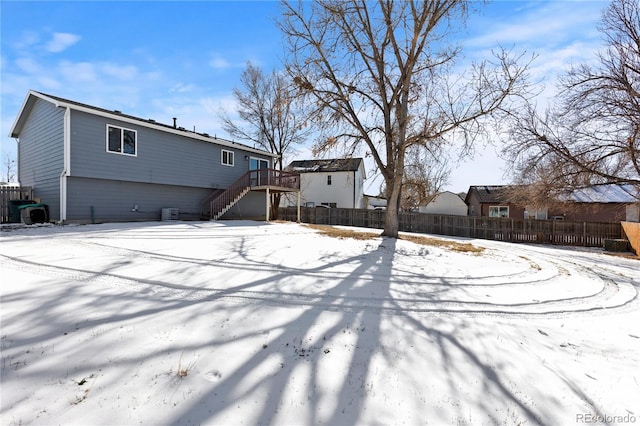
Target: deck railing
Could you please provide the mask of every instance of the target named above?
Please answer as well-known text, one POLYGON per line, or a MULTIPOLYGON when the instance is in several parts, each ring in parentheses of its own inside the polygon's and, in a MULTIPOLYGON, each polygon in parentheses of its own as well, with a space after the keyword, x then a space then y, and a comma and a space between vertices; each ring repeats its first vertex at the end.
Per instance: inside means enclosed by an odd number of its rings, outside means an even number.
POLYGON ((250 170, 243 175, 228 188, 223 192, 209 200, 210 214, 210 218, 216 218, 222 215, 228 209, 232 206, 249 191, 253 189, 262 189, 271 188, 275 190, 283 190, 287 189, 296 190, 300 190, 300 175, 297 173, 288 172, 275 169, 263 168, 265 169, 250 170))

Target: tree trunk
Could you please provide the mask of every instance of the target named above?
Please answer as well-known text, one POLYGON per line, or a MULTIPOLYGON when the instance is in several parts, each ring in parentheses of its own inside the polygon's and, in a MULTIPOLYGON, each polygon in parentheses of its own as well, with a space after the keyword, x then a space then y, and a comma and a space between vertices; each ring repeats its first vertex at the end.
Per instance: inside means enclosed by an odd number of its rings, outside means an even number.
POLYGON ((271 197, 270 214, 270 219, 274 220, 278 220, 279 218, 279 212, 281 197, 281 193, 273 193, 269 196, 271 197))
POLYGON ((398 238, 399 226, 399 220, 398 211, 400 196, 402 178, 394 177, 391 181, 387 183, 387 187, 392 189, 391 190, 388 195, 385 219, 385 226, 382 235, 391 238, 398 238))

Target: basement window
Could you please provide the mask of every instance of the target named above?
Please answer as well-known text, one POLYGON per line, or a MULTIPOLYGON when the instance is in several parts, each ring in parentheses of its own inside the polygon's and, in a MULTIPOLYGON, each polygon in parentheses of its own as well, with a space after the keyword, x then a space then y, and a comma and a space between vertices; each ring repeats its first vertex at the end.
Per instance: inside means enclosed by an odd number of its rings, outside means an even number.
POLYGON ((507 206, 490 206, 489 209, 489 217, 506 218, 510 217, 509 216, 509 207, 507 206))
POLYGON ((107 125, 107 147, 106 145, 107 152, 133 156, 137 156, 137 132, 134 130, 128 129, 110 125, 107 125))
POLYGON ((221 153, 221 162, 223 165, 230 166, 234 166, 234 151, 222 150, 221 153))

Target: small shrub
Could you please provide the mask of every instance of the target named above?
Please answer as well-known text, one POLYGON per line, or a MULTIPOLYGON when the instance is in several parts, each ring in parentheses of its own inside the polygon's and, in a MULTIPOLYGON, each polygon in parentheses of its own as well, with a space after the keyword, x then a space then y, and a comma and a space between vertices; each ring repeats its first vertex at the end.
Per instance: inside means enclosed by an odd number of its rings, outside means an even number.
POLYGON ((187 377, 195 365, 195 361, 188 364, 183 364, 182 361, 182 356, 181 354, 179 361, 179 363, 177 369, 176 376, 181 379, 187 377))

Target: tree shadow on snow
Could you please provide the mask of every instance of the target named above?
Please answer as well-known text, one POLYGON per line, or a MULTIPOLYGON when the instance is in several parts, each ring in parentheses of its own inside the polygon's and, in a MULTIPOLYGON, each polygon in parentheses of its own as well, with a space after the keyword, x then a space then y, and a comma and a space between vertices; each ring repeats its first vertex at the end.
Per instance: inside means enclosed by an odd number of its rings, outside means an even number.
MULTIPOLYGON (((543 408, 534 408, 512 390, 498 369, 482 359, 476 348, 447 327, 439 327, 433 317, 418 315, 440 311, 408 312, 398 302, 398 284, 411 283, 411 271, 404 270, 399 277, 393 263, 397 242, 393 239, 374 240, 377 245, 368 253, 326 262, 314 268, 294 268, 254 259, 246 253, 241 237, 235 249, 244 262, 219 261, 222 267, 240 272, 271 270, 269 277, 214 291, 203 286, 183 285, 147 280, 131 280, 131 289, 139 282, 157 290, 119 295, 90 294, 92 280, 113 278, 126 282, 127 277, 114 275, 121 264, 108 265, 99 273, 70 268, 52 267, 46 273, 81 277, 53 293, 40 295, 27 292, 14 292, 3 297, 3 305, 32 298, 39 309, 19 317, 4 317, 2 321, 23 321, 39 331, 27 336, 11 336, 10 350, 16 354, 37 344, 59 338, 58 331, 67 329, 70 334, 79 328, 91 328, 152 319, 154 315, 170 312, 183 313, 186 308, 199 306, 190 314, 195 322, 212 309, 226 309, 231 317, 252 310, 255 315, 265 315, 272 309, 287 309, 287 291, 272 288, 280 282, 302 276, 329 280, 332 284, 320 294, 307 293, 293 295, 292 304, 301 314, 275 325, 266 325, 260 330, 237 330, 233 336, 227 336, 212 327, 208 339, 197 343, 173 342, 172 353, 222 352, 243 339, 256 339, 256 332, 265 335, 264 344, 248 354, 238 354, 240 361, 230 371, 211 371, 211 384, 201 387, 204 392, 169 411, 165 423, 190 424, 222 423, 228 414, 254 400, 248 423, 273 424, 290 415, 289 409, 305 415, 295 421, 301 424, 362 424, 363 413, 370 398, 374 360, 380 357, 390 361, 393 350, 385 338, 390 322, 397 326, 399 336, 409 339, 428 339, 439 353, 441 364, 430 367, 444 371, 454 391, 455 383, 465 379, 461 363, 477 372, 483 383, 479 386, 515 409, 531 424, 544 423, 547 414, 543 408), (97 312, 73 324, 58 308, 79 295, 91 301, 97 312), (99 306, 122 306, 117 315, 100 315, 99 306), (335 274, 334 268, 349 264, 349 272, 335 274), (213 303, 227 299, 234 301, 223 306, 213 303), (291 407, 294 390, 297 407, 291 407), (173 290, 179 291, 179 296, 171 295, 173 290)), ((210 265, 206 260, 138 252, 142 256, 176 263, 186 280, 195 270, 210 265)), ((124 361, 133 368, 149 359, 165 355, 167 347, 163 346, 157 352, 124 361)), ((495 423, 502 421, 487 401, 471 401, 495 423)), ((382 423, 393 422, 394 407, 376 406, 382 423)), ((85 371, 97 370, 103 365, 88 359, 83 367, 85 371)), ((441 300, 426 289, 419 296, 436 302, 441 300)), ((430 371, 415 371, 416 376, 429 377, 430 371)), ((441 285, 450 287, 455 285, 440 277, 441 285)), ((114 378, 111 385, 118 386, 123 378, 114 378)), ((420 386, 417 377, 413 383, 403 385, 420 386)), ((483 314, 461 310, 460 314, 483 314)), ((7 259, 35 267, 18 259, 7 259)), ((582 392, 573 384, 575 394, 582 392)))
MULTIPOLYGON (((310 305, 298 316, 279 326, 275 337, 232 372, 221 376, 220 380, 206 393, 182 409, 180 414, 172 419, 171 423, 202 424, 232 408, 257 390, 266 398, 255 402, 260 406, 258 415, 247 421, 259 424, 273 424, 281 411, 286 411, 288 402, 283 399, 292 383, 303 383, 298 389, 307 395, 296 395, 301 406, 296 409, 301 413, 305 413, 306 417, 296 420, 303 424, 357 424, 367 396, 367 379, 370 372, 370 363, 380 340, 381 306, 361 305, 344 306, 342 300, 354 297, 355 292, 361 295, 369 293, 367 286, 384 285, 386 293, 391 282, 391 264, 396 240, 385 239, 376 249, 364 257, 359 257, 359 263, 350 273, 338 280, 337 284, 330 289, 333 303, 324 303, 319 307, 310 305), (339 359, 348 359, 347 366, 336 364, 335 368, 343 368, 340 389, 332 389, 332 397, 336 402, 332 411, 323 410, 323 416, 319 418, 320 400, 327 397, 320 389, 321 375, 338 351, 351 351, 339 359), (321 331, 322 335, 309 336, 309 331, 316 326, 325 312, 339 313, 339 319, 330 321, 329 327, 321 331), (276 371, 257 380, 252 377, 266 364, 273 363, 274 359, 281 363, 276 371), (349 348, 335 346, 335 341, 346 333, 354 335, 349 348), (361 276, 368 273, 375 273, 379 279, 362 284, 361 276), (247 390, 247 382, 252 384, 247 390)), ((352 263, 353 259, 348 258, 317 268, 323 270, 345 263, 352 263)), ((224 345, 226 341, 217 341, 214 345, 224 345)), ((241 289, 236 288, 224 293, 229 294, 241 289)), ((283 275, 290 276, 291 270, 283 275)))

